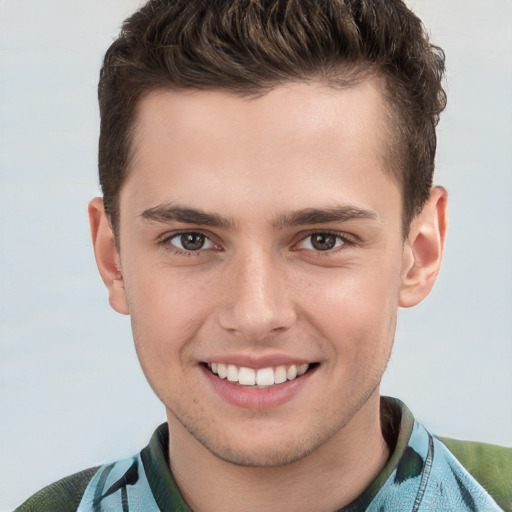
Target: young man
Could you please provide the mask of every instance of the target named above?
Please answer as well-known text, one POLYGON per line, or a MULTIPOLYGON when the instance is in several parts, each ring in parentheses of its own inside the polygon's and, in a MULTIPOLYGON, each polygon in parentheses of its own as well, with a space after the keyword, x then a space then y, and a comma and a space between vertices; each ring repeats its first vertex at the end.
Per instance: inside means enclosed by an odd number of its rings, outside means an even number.
POLYGON ((153 0, 126 21, 122 33, 106 54, 99 86, 101 121, 99 164, 103 197, 91 201, 89 211, 96 258, 113 309, 131 317, 136 350, 150 384, 167 409, 167 423, 157 429, 149 445, 135 457, 70 476, 35 495, 17 510, 102 511, 220 511, 499 510, 510 506, 509 475, 502 466, 511 451, 472 443, 441 442, 417 423, 403 403, 379 396, 379 384, 392 348, 398 307, 413 307, 429 294, 440 268, 447 225, 445 189, 432 186, 438 116, 444 107, 442 51, 430 45, 419 21, 401 1, 295 0, 153 0))

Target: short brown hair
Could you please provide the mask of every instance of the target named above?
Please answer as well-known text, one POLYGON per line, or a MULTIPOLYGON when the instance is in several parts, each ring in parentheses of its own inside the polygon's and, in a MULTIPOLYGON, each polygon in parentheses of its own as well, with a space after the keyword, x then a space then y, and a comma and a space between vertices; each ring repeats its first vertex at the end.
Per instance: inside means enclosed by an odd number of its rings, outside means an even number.
POLYGON ((430 44, 422 23, 401 0, 151 0, 124 22, 120 35, 106 52, 98 88, 101 122, 99 146, 99 173, 105 206, 117 238, 118 220, 118 195, 125 178, 129 162, 136 104, 142 96, 156 89, 220 89, 245 95, 262 94, 280 84, 291 81, 323 80, 334 86, 371 74, 384 79, 384 94, 390 106, 391 129, 388 145, 392 171, 402 188, 404 234, 406 234, 411 220, 427 200, 432 184, 436 146, 435 126, 447 100, 441 83, 444 71, 444 55, 441 49, 430 44))

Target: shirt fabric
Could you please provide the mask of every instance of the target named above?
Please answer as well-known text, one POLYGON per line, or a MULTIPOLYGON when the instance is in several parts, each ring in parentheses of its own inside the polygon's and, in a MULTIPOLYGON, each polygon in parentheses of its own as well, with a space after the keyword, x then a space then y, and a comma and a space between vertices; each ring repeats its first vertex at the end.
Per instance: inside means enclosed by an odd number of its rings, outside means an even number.
MULTIPOLYGON (((374 482, 354 501, 337 512, 438 512, 445 511, 470 512, 512 510, 511 481, 496 482, 493 474, 502 476, 512 474, 512 449, 481 444, 439 439, 431 435, 412 415, 405 405, 396 399, 383 398, 382 407, 389 412, 389 419, 383 422, 383 432, 389 445, 393 448, 390 458, 374 482), (494 494, 504 508, 500 508, 489 494, 455 457, 446 445, 453 445, 458 453, 469 452, 465 459, 472 459, 472 473, 479 474, 479 465, 473 454, 481 453, 480 459, 491 463, 483 474, 494 485, 494 494), (495 466, 496 461, 500 464, 510 464, 502 469, 495 466), (489 459, 488 450, 493 455, 489 459)), ((138 454, 131 458, 87 470, 62 480, 42 490, 18 508, 15 512, 44 512, 48 511, 71 512, 191 512, 175 483, 168 464, 168 424, 163 424, 154 433, 149 444, 138 454)))

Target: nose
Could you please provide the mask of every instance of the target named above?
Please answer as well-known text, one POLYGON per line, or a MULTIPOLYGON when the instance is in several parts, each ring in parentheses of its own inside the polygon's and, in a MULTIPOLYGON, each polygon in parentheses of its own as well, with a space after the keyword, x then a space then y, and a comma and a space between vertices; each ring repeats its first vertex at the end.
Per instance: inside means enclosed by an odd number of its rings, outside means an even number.
POLYGON ((226 273, 225 300, 219 312, 218 318, 221 327, 230 333, 254 342, 260 342, 266 338, 289 329, 296 320, 296 314, 289 287, 286 282, 285 274, 279 264, 271 254, 253 252, 251 255, 239 256, 226 273))

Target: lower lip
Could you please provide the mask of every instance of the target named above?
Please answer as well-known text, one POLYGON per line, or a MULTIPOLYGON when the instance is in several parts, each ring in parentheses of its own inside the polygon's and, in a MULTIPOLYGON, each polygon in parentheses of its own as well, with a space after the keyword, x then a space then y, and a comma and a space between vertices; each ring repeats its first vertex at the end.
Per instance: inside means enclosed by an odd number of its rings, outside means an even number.
POLYGON ((202 371, 210 383, 216 393, 229 403, 242 408, 263 410, 279 406, 291 401, 300 391, 305 384, 309 379, 314 370, 310 370, 303 375, 293 380, 266 388, 252 388, 233 383, 226 379, 222 379, 208 370, 208 369, 202 366, 202 371))

